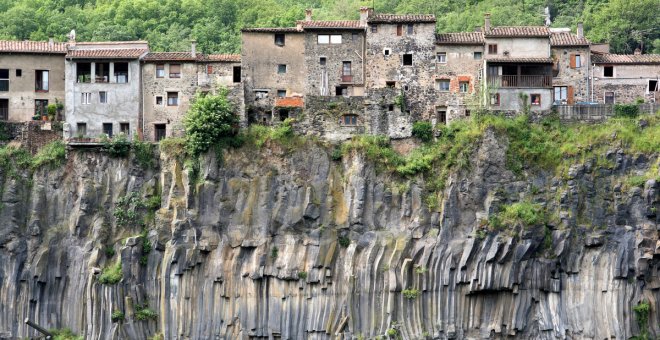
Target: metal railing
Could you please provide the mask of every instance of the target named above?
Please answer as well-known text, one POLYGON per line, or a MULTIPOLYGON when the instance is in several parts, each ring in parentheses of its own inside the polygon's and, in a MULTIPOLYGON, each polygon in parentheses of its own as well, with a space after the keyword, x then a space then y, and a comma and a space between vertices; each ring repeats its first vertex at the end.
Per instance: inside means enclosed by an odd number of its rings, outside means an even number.
POLYGON ((489 83, 491 86, 495 86, 503 88, 546 88, 552 87, 552 75, 503 75, 501 76, 496 76, 491 78, 489 83))

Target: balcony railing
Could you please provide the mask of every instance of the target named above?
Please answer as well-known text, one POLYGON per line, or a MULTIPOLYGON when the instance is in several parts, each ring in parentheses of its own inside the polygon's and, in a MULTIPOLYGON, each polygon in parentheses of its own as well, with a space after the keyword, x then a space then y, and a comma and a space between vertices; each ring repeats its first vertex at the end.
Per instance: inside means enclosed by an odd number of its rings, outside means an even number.
POLYGON ((504 88, 546 88, 552 87, 552 75, 503 75, 501 76, 491 77, 489 83, 490 86, 494 86, 504 88))

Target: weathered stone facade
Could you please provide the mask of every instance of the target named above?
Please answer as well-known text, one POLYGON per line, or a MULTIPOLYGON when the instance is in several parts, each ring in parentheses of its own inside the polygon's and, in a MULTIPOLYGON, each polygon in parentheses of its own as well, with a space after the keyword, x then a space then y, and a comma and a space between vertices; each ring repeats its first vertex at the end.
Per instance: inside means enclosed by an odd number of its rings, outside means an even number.
POLYGON ((653 102, 660 100, 660 92, 658 92, 658 84, 660 81, 660 56, 646 55, 598 55, 594 54, 593 58, 594 66, 593 70, 594 80, 594 89, 593 94, 596 101, 600 103, 633 103, 638 101, 653 102))
POLYGON ((577 34, 573 34, 567 29, 551 29, 551 56, 553 60, 553 105, 572 105, 577 103, 590 101, 590 82, 591 60, 590 55, 589 42, 584 38, 582 24, 578 24, 577 34))

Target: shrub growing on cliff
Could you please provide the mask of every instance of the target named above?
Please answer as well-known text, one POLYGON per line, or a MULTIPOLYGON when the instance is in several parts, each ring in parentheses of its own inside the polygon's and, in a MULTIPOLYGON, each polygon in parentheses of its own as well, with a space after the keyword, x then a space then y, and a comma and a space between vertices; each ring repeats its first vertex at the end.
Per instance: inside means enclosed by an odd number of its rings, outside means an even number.
POLYGON ((634 338, 640 340, 644 340, 648 339, 648 323, 650 312, 650 305, 648 301, 643 301, 636 305, 633 309, 640 331, 640 336, 634 338))
POLYGON ((140 305, 136 306, 135 315, 136 320, 142 321, 147 320, 153 320, 157 319, 158 315, 155 311, 151 309, 146 305, 138 306, 140 305))
POLYGON ((614 107, 614 113, 615 117, 620 118, 636 118, 639 114, 640 110, 637 104, 615 104, 614 107))
POLYGON ((227 98, 227 89, 221 89, 217 95, 196 96, 190 108, 184 118, 184 123, 186 135, 186 147, 188 152, 194 156, 205 152, 220 139, 234 135, 234 130, 238 123, 238 119, 234 112, 233 104, 227 98))
POLYGON ((81 340, 85 339, 81 336, 78 336, 69 329, 67 328, 63 328, 65 329, 51 329, 50 331, 53 335, 53 340, 81 340))
POLYGON ((50 143, 43 147, 39 151, 35 156, 32 161, 32 168, 36 169, 42 167, 40 166, 49 165, 53 167, 56 167, 60 165, 64 162, 66 154, 66 146, 64 142, 60 140, 58 140, 50 143))
POLYGON ((413 124, 412 135, 418 138, 424 142, 428 142, 432 141, 433 137, 433 128, 431 122, 422 121, 418 121, 413 124))
POLYGON ((141 141, 136 138, 133 142, 133 149, 136 161, 144 168, 152 168, 155 156, 154 155, 154 144, 147 142, 141 141))
POLYGON ((129 155, 131 147, 131 143, 125 134, 121 133, 111 139, 106 136, 108 135, 103 135, 101 139, 103 144, 103 150, 108 153, 112 157, 125 157, 129 155))
POLYGON ((422 293, 417 289, 406 289, 402 291, 403 296, 407 298, 408 299, 414 299, 418 297, 422 293))
POLYGON ((540 204, 537 204, 526 201, 522 201, 501 207, 500 212, 490 217, 489 222, 490 226, 496 229, 501 229, 508 226, 513 227, 529 227, 538 225, 546 222, 546 216, 540 204))
POLYGON ((113 265, 111 265, 103 269, 101 273, 98 278, 99 283, 107 285, 112 285, 118 283, 123 277, 121 261, 119 260, 113 265))

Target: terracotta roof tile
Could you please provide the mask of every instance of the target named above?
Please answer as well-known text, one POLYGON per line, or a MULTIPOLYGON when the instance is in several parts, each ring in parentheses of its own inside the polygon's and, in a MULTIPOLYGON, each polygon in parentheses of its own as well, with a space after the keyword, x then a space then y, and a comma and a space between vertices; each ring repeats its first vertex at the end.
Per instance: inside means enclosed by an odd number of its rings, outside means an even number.
POLYGON ((369 17, 368 20, 369 23, 435 23, 436 19, 435 15, 417 14, 398 15, 392 14, 376 14, 369 17))
POLYGON ((486 37, 545 37, 550 35, 550 31, 547 27, 543 26, 502 26, 498 27, 493 27, 489 30, 484 32, 486 37))
POLYGON ((551 33, 550 38, 551 46, 589 46, 589 42, 585 37, 579 38, 576 34, 565 32, 559 33, 551 33))
POLYGON ((348 20, 326 21, 320 21, 316 20, 308 21, 302 20, 304 21, 297 21, 297 24, 302 25, 303 29, 326 28, 345 28, 358 29, 363 28, 359 20, 348 20))
POLYGON ((204 54, 197 54, 194 58, 191 52, 149 52, 144 58, 145 61, 194 61, 204 59, 204 54))
POLYGON ((39 41, 8 41, 2 40, 0 43, 0 52, 19 53, 37 53, 60 54, 67 54, 67 43, 60 43, 56 42, 52 43, 39 41))
POLYGON ((146 49, 86 49, 82 50, 70 50, 66 57, 66 58, 87 59, 136 59, 149 51, 146 49))
POLYGON ((304 104, 303 98, 301 97, 284 97, 282 98, 276 98, 275 103, 275 107, 300 107, 302 108, 304 104))
POLYGON ((630 55, 608 54, 592 54, 591 59, 593 63, 600 64, 660 64, 660 54, 652 54, 630 55))
POLYGON ((496 57, 492 57, 488 58, 487 56, 486 60, 489 62, 498 63, 553 63, 553 59, 551 58, 538 58, 524 57, 518 58, 496 57))
POLYGON ((254 33, 299 33, 303 31, 301 30, 296 27, 266 27, 264 28, 244 28, 243 27, 242 32, 254 33))
POLYGON ((237 54, 210 54, 206 56, 206 60, 210 61, 221 62, 241 62, 241 55, 237 54))
POLYGON ((436 35, 436 44, 452 44, 475 45, 479 45, 484 44, 484 40, 483 33, 479 32, 463 32, 459 33, 444 33, 436 35))

